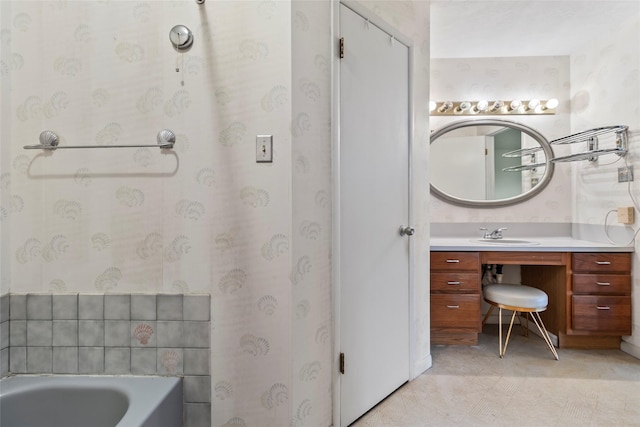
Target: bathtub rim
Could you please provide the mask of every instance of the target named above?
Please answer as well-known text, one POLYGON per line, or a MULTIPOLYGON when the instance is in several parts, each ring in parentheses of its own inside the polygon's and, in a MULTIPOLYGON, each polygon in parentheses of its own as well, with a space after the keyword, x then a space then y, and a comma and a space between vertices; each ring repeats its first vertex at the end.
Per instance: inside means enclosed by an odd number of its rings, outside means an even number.
POLYGON ((178 393, 180 398, 176 409, 179 409, 181 420, 183 415, 182 377, 174 376, 130 375, 61 374, 11 374, 0 379, 0 403, 3 396, 46 387, 93 388, 92 389, 108 388, 125 394, 129 402, 128 409, 115 427, 127 427, 133 425, 145 425, 158 409, 162 409, 162 403, 174 393, 178 393))

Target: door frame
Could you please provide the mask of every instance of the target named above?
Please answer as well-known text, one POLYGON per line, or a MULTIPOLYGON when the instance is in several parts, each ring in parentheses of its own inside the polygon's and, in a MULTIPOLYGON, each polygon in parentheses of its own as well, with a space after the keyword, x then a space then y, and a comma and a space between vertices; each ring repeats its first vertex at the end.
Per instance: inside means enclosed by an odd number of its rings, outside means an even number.
MULTIPOLYGON (((340 5, 344 5, 393 37, 408 48, 408 132, 408 225, 412 226, 414 222, 413 169, 414 119, 413 82, 413 41, 365 7, 353 0, 331 0, 332 27, 331 32, 332 43, 331 52, 332 93, 331 108, 332 132, 332 247, 332 297, 333 343, 332 355, 333 425, 340 426, 341 404, 341 396, 339 362, 341 336, 340 301, 341 292, 340 273, 341 258, 340 247, 341 228, 340 215, 340 147, 340 66, 339 49, 340 27, 340 5)), ((416 327, 414 269, 415 259, 414 238, 409 238, 409 269, 408 273, 409 281, 408 321, 409 333, 409 381, 414 379, 423 371, 416 369, 417 347, 416 327)))

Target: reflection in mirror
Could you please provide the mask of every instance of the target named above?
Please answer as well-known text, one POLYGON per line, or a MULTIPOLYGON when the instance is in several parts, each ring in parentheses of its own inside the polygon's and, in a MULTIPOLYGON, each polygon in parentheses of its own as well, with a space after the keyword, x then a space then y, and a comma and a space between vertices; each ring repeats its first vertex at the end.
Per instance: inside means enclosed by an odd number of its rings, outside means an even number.
POLYGON ((535 130, 519 123, 501 120, 485 119, 487 120, 470 120, 455 122, 435 131, 431 136, 431 167, 430 176, 432 193, 441 198, 455 204, 466 206, 501 206, 513 204, 532 197, 544 188, 550 180, 553 172, 553 164, 549 161, 554 156, 546 138, 535 130))

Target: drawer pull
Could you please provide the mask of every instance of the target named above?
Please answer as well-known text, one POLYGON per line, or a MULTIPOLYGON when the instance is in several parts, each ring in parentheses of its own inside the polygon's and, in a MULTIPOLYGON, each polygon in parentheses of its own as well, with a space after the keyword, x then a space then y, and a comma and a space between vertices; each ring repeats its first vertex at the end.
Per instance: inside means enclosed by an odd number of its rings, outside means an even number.
POLYGON ((597 310, 610 310, 610 307, 608 306, 596 306, 597 310))
POLYGON ((463 283, 459 281, 448 281, 447 284, 450 285, 460 285, 463 283))
POLYGON ((594 262, 598 265, 609 265, 612 263, 608 261, 596 261, 594 262))
POLYGON ((446 262, 449 263, 458 263, 461 261, 458 259, 447 259, 446 262))
POLYGON ((458 305, 447 305, 446 307, 450 309, 458 309, 461 307, 458 305))
POLYGON ((607 282, 597 282, 595 283, 599 286, 611 286, 611 283, 607 282))

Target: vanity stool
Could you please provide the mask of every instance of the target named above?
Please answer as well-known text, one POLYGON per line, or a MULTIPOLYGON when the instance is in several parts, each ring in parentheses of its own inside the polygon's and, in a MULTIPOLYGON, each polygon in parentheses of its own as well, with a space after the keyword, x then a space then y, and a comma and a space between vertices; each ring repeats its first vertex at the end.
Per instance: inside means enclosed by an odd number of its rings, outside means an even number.
POLYGON ((552 343, 548 333, 543 323, 539 313, 547 309, 548 301, 548 296, 544 291, 530 286, 511 284, 492 284, 485 287, 483 291, 484 300, 491 305, 489 310, 482 321, 483 325, 495 307, 499 307, 499 354, 502 359, 505 354, 515 318, 518 312, 530 314, 533 320, 540 332, 542 337, 553 354, 556 360, 559 360, 558 355, 552 343), (513 312, 511 319, 504 346, 502 344, 502 309, 512 310, 513 312))

